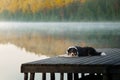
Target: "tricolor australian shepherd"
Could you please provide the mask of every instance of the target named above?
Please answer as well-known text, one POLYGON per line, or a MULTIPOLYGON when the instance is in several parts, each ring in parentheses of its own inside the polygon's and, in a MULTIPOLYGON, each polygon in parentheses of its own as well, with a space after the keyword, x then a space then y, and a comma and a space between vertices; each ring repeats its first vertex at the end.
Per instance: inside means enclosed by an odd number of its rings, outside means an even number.
POLYGON ((84 47, 76 46, 72 46, 68 48, 66 52, 66 54, 70 57, 75 57, 88 56, 98 56, 107 55, 103 52, 98 52, 92 47, 84 47))

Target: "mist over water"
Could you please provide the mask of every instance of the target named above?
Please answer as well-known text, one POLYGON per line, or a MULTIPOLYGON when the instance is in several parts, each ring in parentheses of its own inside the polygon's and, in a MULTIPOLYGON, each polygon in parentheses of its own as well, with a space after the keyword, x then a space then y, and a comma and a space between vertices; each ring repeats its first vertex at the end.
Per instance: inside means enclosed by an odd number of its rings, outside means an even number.
POLYGON ((74 30, 72 29, 76 30, 80 30, 82 29, 87 30, 94 29, 92 30, 97 29, 109 29, 107 30, 111 29, 120 28, 120 23, 118 22, 0 22, 0 29, 5 30, 15 30, 20 29, 18 30, 23 30, 25 29, 34 31, 35 30, 52 31, 50 32, 55 31, 57 32, 58 31, 66 30, 64 31, 70 30, 74 30))
POLYGON ((70 38, 70 34, 72 36, 78 36, 82 34, 84 37, 84 34, 88 34, 92 32, 92 33, 96 33, 96 32, 100 34, 111 34, 111 32, 118 35, 119 33, 120 35, 120 23, 118 22, 0 22, 0 31, 4 32, 8 34, 13 33, 11 32, 16 32, 16 36, 18 34, 23 34, 30 33, 28 34, 37 33, 42 35, 46 35, 59 36, 66 37, 70 38))

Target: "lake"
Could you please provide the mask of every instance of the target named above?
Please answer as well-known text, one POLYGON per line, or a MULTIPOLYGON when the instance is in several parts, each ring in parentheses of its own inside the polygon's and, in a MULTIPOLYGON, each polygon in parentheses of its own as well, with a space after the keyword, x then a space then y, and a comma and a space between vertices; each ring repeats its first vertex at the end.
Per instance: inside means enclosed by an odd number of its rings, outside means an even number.
MULTIPOLYGON (((119 45, 120 37, 120 23, 118 22, 46 22, 48 23, 44 22, 0 22, 0 64, 0 71, 1 71, 0 75, 0 80, 23 80, 23 74, 20 73, 20 67, 22 63, 29 62, 33 61, 47 58, 52 56, 56 56, 64 53, 67 47, 73 45, 88 46, 92 46, 96 48, 102 48, 109 47, 114 48, 112 47, 119 48, 120 48, 120 43, 119 45)), ((40 78, 39 74, 35 76, 38 76, 36 80, 40 78)), ((46 78, 49 80, 49 77, 46 78)))
POLYGON ((35 53, 27 52, 24 48, 22 49, 18 47, 13 44, 9 43, 5 44, 0 44, 0 56, 1 54, 0 59, 0 72, 1 70, 0 76, 0 80, 23 80, 24 76, 23 78, 23 74, 20 73, 20 68, 22 63, 30 62, 33 61, 47 58, 49 57, 42 55, 35 55, 35 53))
POLYGON ((10 42, 22 48, 25 48, 27 51, 34 52, 37 54, 41 54, 45 55, 54 56, 58 55, 63 54, 67 47, 72 46, 70 45, 85 46, 91 46, 97 48, 119 48, 120 46, 118 43, 119 43, 120 39, 120 23, 118 22, 0 22, 0 41, 1 43, 5 43, 10 42))

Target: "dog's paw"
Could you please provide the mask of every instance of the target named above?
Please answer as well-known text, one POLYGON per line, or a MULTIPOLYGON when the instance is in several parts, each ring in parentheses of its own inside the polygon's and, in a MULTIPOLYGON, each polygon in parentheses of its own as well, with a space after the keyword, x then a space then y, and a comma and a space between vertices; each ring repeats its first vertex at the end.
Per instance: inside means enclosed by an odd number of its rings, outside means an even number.
POLYGON ((57 56, 60 57, 75 57, 77 56, 66 55, 68 54, 64 54, 62 55, 57 56))
POLYGON ((66 54, 62 54, 64 55, 60 55, 57 57, 70 57, 66 54))

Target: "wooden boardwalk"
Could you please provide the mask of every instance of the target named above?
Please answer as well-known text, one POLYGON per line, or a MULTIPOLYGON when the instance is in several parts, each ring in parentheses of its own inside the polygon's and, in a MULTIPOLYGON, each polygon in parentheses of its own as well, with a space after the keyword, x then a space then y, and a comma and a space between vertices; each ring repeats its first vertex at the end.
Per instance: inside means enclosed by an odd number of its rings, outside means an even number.
POLYGON ((120 80, 120 49, 116 48, 112 49, 113 48, 108 48, 104 49, 97 49, 97 51, 105 52, 108 55, 104 56, 95 56, 79 57, 56 57, 40 60, 32 62, 22 64, 21 67, 21 72, 24 73, 24 80, 28 80, 28 73, 30 73, 30 80, 34 80, 35 73, 40 73, 44 74, 42 76, 42 80, 46 80, 45 74, 47 73, 51 73, 51 80, 55 80, 55 76, 54 73, 60 73, 61 75, 60 80, 63 80, 64 78, 64 74, 62 73, 66 73, 68 74, 68 78, 66 79, 71 80, 77 80, 78 78, 78 77, 76 78, 75 74, 82 73, 82 74, 89 73, 91 74, 92 73, 102 74, 103 78, 103 80, 120 80), (74 77, 73 75, 74 73, 74 77))

